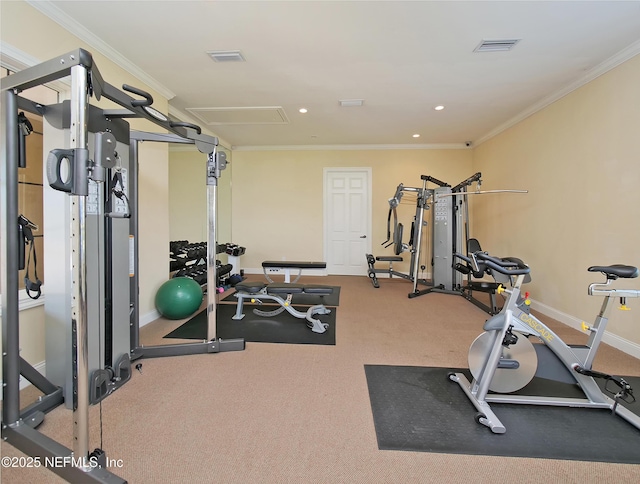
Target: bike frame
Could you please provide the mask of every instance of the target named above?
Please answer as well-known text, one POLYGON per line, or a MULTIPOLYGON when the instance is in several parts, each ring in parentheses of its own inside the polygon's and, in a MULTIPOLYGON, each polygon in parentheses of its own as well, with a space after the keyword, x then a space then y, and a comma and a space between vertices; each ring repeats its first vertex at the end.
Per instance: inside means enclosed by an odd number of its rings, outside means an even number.
POLYGON ((451 375, 451 379, 458 383, 480 414, 477 419, 479 423, 486 425, 495 433, 504 433, 506 429, 491 409, 489 403, 503 403, 537 405, 561 406, 611 409, 640 430, 640 418, 626 408, 616 404, 614 400, 605 395, 592 377, 573 371, 578 367, 590 370, 599 345, 602 339, 614 298, 640 297, 640 291, 632 290, 601 289, 609 284, 610 280, 603 284, 591 284, 588 294, 605 296, 601 309, 592 327, 587 345, 583 347, 570 347, 546 325, 530 313, 528 305, 521 296, 520 288, 526 275, 522 274, 516 276, 516 280, 511 290, 504 290, 510 294, 501 312, 488 320, 483 327, 485 331, 490 332, 492 339, 484 358, 485 362, 477 378, 469 382, 464 374, 458 373, 451 375), (502 351, 502 343, 509 329, 513 332, 535 336, 548 346, 570 372, 584 393, 586 398, 545 397, 508 394, 489 394, 489 387, 500 362, 502 351))

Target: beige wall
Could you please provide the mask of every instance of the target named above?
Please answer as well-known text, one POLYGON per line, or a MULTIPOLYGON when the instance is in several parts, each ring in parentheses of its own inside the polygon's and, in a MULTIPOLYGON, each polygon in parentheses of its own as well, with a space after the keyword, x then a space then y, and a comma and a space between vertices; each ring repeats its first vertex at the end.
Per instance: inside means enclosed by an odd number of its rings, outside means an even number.
MULTIPOLYGON (((587 296, 587 284, 602 279, 601 275, 586 272, 589 266, 619 263, 640 266, 640 229, 637 212, 640 207, 640 161, 638 145, 638 128, 640 124, 640 56, 636 56, 499 135, 474 149, 474 168, 483 172, 484 188, 524 188, 531 192, 526 195, 475 196, 473 211, 473 227, 485 249, 496 254, 519 256, 532 267, 533 282, 528 286, 534 300, 585 321, 592 321, 602 299, 587 296)), ((638 325, 639 299, 627 301, 635 311, 613 311, 608 331, 640 345, 640 329, 638 325)), ((617 286, 640 288, 639 279, 617 281, 617 286)))
MULTIPOLYGON (((169 234, 167 185, 168 181, 168 147, 164 144, 144 143, 140 151, 140 174, 139 178, 140 206, 140 312, 142 316, 155 310, 154 305, 155 291, 168 277, 168 248, 169 234)), ((151 93, 155 101, 153 106, 163 112, 167 112, 168 104, 167 100, 132 75, 109 60, 27 4, 21 1, 4 2, 0 3, 0 37, 3 41, 30 56, 43 61, 78 48, 84 48, 91 52, 94 60, 106 82, 118 87, 125 83, 138 87, 151 93)), ((45 360, 40 324, 26 324, 22 321, 21 326, 21 346, 24 352, 30 355, 34 364, 45 360)), ((134 120, 131 128, 153 131, 158 129, 153 124, 142 120, 134 120)), ((28 317, 37 319, 42 313, 30 309, 28 317)), ((91 103, 104 107, 114 105, 104 101, 99 103, 91 103)), ((23 312, 23 319, 27 313, 23 312)))
MULTIPOLYGON (((173 145, 169 154, 169 212, 170 240, 187 240, 192 243, 208 241, 206 166, 207 156, 188 145, 173 145)), ((218 148, 227 153, 227 167, 222 172, 218 181, 217 200, 217 238, 219 243, 231 242, 231 182, 233 166, 231 152, 223 147, 218 148)), ((218 258, 224 263, 227 259, 221 254, 218 258)))
MULTIPOLYGON (((372 247, 375 255, 392 255, 392 248, 384 250, 380 245, 386 238, 386 224, 389 207, 388 199, 392 197, 399 183, 412 187, 421 187, 420 175, 429 175, 454 185, 473 174, 471 150, 337 150, 327 151, 235 151, 233 155, 232 227, 234 242, 248 248, 242 260, 242 267, 261 270, 263 260, 323 260, 323 167, 372 167, 372 247)), ((415 204, 401 207, 401 222, 409 228, 415 211, 415 204)), ((407 271, 409 263, 405 262, 399 269, 407 271)))
POLYGON ((139 161, 139 200, 138 204, 139 214, 139 299, 140 303, 139 314, 141 318, 155 311, 155 295, 160 286, 168 279, 169 271, 169 211, 168 188, 168 146, 163 143, 144 143, 140 146, 139 161))

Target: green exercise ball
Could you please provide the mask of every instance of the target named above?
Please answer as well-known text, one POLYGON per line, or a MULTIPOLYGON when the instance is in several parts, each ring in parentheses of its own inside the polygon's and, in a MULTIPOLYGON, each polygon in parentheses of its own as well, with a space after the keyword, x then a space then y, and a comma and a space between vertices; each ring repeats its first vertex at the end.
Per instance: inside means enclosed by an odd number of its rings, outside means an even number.
POLYGON ((178 277, 169 280, 162 284, 156 294, 155 301, 156 308, 163 317, 170 319, 183 319, 193 314, 200 306, 203 300, 203 292, 199 284, 192 279, 187 277, 178 277))

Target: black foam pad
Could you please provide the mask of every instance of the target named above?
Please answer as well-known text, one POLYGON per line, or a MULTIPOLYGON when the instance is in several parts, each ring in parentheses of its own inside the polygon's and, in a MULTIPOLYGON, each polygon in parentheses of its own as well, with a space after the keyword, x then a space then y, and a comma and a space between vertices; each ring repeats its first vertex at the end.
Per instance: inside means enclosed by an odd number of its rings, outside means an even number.
POLYGON ((268 294, 299 294, 304 292, 304 287, 302 284, 286 283, 276 283, 274 284, 270 284, 266 286, 268 294))
POLYGON ((333 289, 331 286, 313 285, 304 285, 304 294, 323 295, 329 295, 333 293, 333 289))
POLYGON ((250 294, 254 294, 260 292, 266 285, 265 283, 258 281, 243 281, 243 282, 236 284, 235 288, 237 292, 245 292, 250 294))
POLYGON ((326 268, 326 262, 316 262, 294 261, 263 261, 262 265, 264 269, 265 268, 286 268, 309 269, 322 269, 326 268))

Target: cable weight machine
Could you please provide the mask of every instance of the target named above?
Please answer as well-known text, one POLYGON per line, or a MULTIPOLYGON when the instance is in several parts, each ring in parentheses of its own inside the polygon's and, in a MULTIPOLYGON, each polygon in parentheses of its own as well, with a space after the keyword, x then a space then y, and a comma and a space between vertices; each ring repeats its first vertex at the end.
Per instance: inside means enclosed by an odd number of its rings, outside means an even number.
MULTIPOLYGON (((472 284, 469 270, 456 263, 456 252, 466 253, 470 243, 469 224, 468 195, 506 192, 527 193, 523 190, 498 190, 480 191, 481 179, 482 174, 478 172, 454 186, 427 175, 421 175, 422 188, 406 187, 402 184, 398 185, 395 195, 389 201, 390 207, 387 222, 387 240, 381 244, 386 247, 393 246, 395 256, 375 256, 367 254, 370 277, 375 288, 380 287, 376 276, 383 273, 403 278, 412 282, 413 288, 407 297, 412 298, 433 292, 461 295, 488 312, 495 312, 495 307, 489 307, 473 298, 471 289, 484 292, 494 291, 497 284, 490 283, 472 284), (416 209, 409 243, 403 243, 403 226, 398 221, 397 210, 404 193, 417 193, 416 209), (402 261, 401 253, 407 251, 411 253, 409 274, 394 271, 391 264, 402 261), (430 279, 417 278, 419 271, 427 265, 431 267, 430 279), (380 269, 373 267, 376 261, 390 263, 389 269, 380 269), (421 265, 422 255, 426 247, 428 264, 421 265), (474 182, 477 186, 476 191, 467 191, 474 182), (435 188, 426 187, 429 182, 436 184, 435 188), (464 275, 467 275, 467 284, 464 283, 464 275), (426 210, 431 215, 425 218, 426 210), (425 226, 427 236, 425 245, 425 226), (421 289, 419 285, 428 286, 421 289)), ((480 277, 484 274, 473 274, 480 277)))
POLYGON ((469 239, 468 226, 469 226, 467 188, 475 182, 481 184, 481 173, 479 172, 452 187, 448 185, 437 188, 433 191, 432 202, 433 208, 432 212, 431 249, 432 277, 428 284, 429 288, 419 290, 414 283, 413 292, 409 294, 409 299, 432 292, 439 292, 449 294, 461 294, 463 281, 462 274, 455 267, 455 254, 460 250, 466 251, 469 239))
POLYGON ((366 254, 367 261, 369 266, 368 273, 374 287, 379 288, 377 274, 388 274, 391 279, 393 275, 413 282, 413 289, 415 293, 418 284, 428 284, 427 280, 419 278, 421 248, 423 235, 423 227, 426 223, 424 219, 425 210, 429 210, 429 204, 433 197, 434 190, 427 188, 427 183, 431 182, 441 187, 450 186, 443 182, 431 176, 421 175, 422 187, 406 187, 403 183, 399 184, 393 197, 388 200, 390 206, 387 219, 387 239, 381 244, 386 248, 393 246, 394 256, 381 256, 375 257, 371 254, 366 254), (397 209, 405 194, 416 194, 416 210, 413 221, 409 243, 403 243, 404 227, 398 220, 397 209), (393 263, 404 261, 400 254, 407 251, 411 253, 408 275, 393 269, 393 263), (375 262, 389 262, 389 269, 375 268, 375 262))
POLYGON ((207 264, 210 279, 215 281, 216 197, 217 181, 226 165, 224 154, 217 151, 218 138, 202 134, 198 126, 169 118, 152 107, 153 99, 148 93, 124 84, 121 91, 104 81, 89 52, 78 49, 1 79, 2 109, 1 207, 2 281, 3 380, 2 438, 7 442, 70 482, 124 483, 123 479, 108 470, 106 454, 99 447, 90 452, 89 423, 89 405, 96 405, 131 378, 131 361, 142 358, 244 350, 244 339, 218 340, 215 333, 216 293, 210 290, 207 296, 208 335, 205 341, 180 345, 142 347, 139 343, 138 256, 137 141, 154 141, 192 143, 206 156, 209 231, 207 264), (47 276, 45 303, 46 378, 20 356, 18 271, 21 239, 18 223, 18 171, 23 153, 19 132, 19 110, 43 116, 45 150, 50 150, 45 167, 49 186, 44 187, 45 265, 47 276), (73 411, 73 449, 68 448, 35 429, 44 419, 44 414, 62 403, 73 411), (70 100, 55 105, 40 105, 18 95, 26 89, 67 77, 71 79, 70 100), (20 379, 22 375, 45 394, 38 401, 22 410, 20 403, 20 379), (130 131, 126 118, 142 118, 165 130, 167 134, 134 133, 130 131), (104 110, 89 104, 92 97, 99 100, 103 97, 123 108, 104 110))

